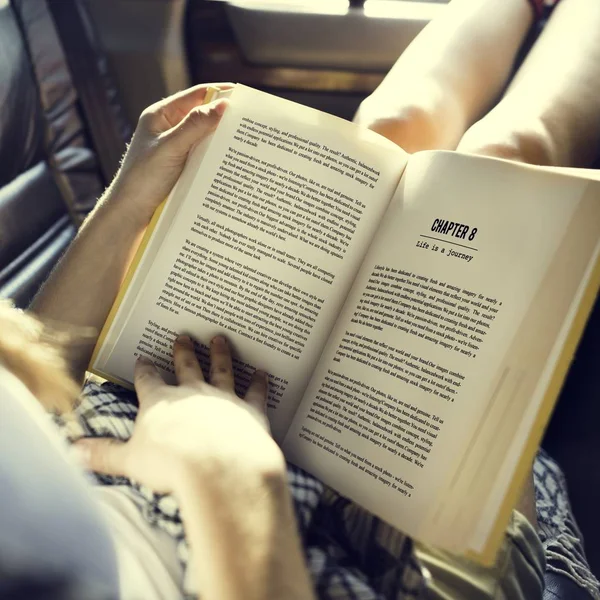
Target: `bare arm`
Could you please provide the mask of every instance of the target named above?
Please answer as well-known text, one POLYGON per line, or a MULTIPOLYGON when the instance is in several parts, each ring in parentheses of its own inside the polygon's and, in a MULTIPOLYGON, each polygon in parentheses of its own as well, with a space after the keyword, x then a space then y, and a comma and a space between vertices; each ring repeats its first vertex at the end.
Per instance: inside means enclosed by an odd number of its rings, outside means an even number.
MULTIPOLYGON (((267 386, 266 376, 257 375, 244 402, 235 396, 230 353, 225 341, 212 344, 212 386, 205 383, 189 339, 175 345, 175 367, 181 386, 167 386, 151 363, 140 361, 136 369, 136 387, 141 408, 132 440, 121 446, 105 439, 86 445, 90 466, 96 470, 125 474, 159 491, 174 493, 180 504, 185 527, 192 549, 192 569, 204 597, 224 600, 276 598, 311 599, 313 595, 296 527, 283 457, 275 442, 270 438, 264 408, 267 386)), ((70 367, 76 376, 81 377, 89 361, 99 330, 103 325, 138 243, 155 209, 166 198, 181 171, 190 149, 214 129, 226 105, 222 102, 201 107, 207 86, 197 86, 150 107, 142 116, 120 172, 33 303, 32 310, 44 320, 79 328, 90 328, 94 332, 83 344, 75 342, 70 349, 70 367)))
MULTIPOLYGON (((194 571, 199 577, 199 587, 204 598, 254 600, 283 598, 288 599, 309 600, 314 597, 301 548, 284 468, 276 468, 272 472, 246 473, 236 482, 223 482, 219 485, 207 486, 206 479, 196 473, 187 478, 185 485, 178 494, 187 536, 191 543, 194 571)), ((213 477, 213 484, 219 482, 213 477)))
POLYGON ((71 373, 77 380, 81 380, 88 364, 99 332, 106 318, 144 230, 144 225, 128 218, 120 218, 119 211, 105 198, 84 223, 76 238, 30 307, 43 321, 56 324, 73 332, 73 342, 67 349, 66 355, 71 373))
POLYGON ((119 173, 81 229, 59 264, 32 303, 31 310, 44 321, 74 329, 73 343, 67 354, 73 376, 80 380, 89 362, 93 348, 143 233, 155 209, 168 195, 182 170, 189 151, 214 129, 225 107, 223 101, 201 106, 208 86, 196 86, 152 106, 143 113, 119 173))

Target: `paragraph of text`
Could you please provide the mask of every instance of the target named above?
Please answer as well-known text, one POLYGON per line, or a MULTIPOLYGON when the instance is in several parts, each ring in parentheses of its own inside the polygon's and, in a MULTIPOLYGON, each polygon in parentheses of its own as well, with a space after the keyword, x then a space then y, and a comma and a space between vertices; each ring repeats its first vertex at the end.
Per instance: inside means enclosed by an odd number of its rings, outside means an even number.
POLYGON ((187 239, 174 264, 157 301, 159 307, 177 313, 184 311, 197 316, 224 329, 235 332, 287 356, 298 359, 308 339, 323 303, 323 299, 283 281, 196 244, 187 239))
POLYGON ((411 498, 414 487, 409 481, 391 473, 380 465, 352 451, 338 443, 331 440, 328 436, 320 434, 307 427, 303 426, 299 434, 300 438, 328 452, 342 461, 361 472, 363 472, 379 483, 396 491, 404 497, 411 498))
POLYGON ((340 373, 329 370, 318 392, 307 416, 308 420, 313 420, 339 434, 345 431, 349 431, 367 440, 375 446, 401 458, 410 463, 423 468, 444 421, 437 416, 427 413, 416 406, 340 373))
POLYGON ((376 371, 387 374, 428 394, 436 396, 453 403, 465 378, 463 374, 407 351, 350 331, 346 331, 333 360, 340 363, 347 359, 363 364, 376 371))
POLYGON ((342 259, 351 242, 365 207, 361 202, 304 175, 265 161, 230 146, 203 201, 203 207, 214 211, 275 240, 286 241, 290 239, 299 240, 333 257, 342 259))
POLYGON ((242 254, 257 260, 272 259, 279 263, 331 285, 335 277, 334 274, 317 265, 311 263, 291 254, 284 250, 265 243, 261 240, 247 236, 241 232, 232 229, 198 214, 191 231, 205 237, 212 242, 221 244, 242 254))
MULTIPOLYGON (((176 332, 153 321, 149 320, 145 327, 136 349, 135 356, 145 356, 149 358, 160 368, 174 376, 173 355, 173 343, 177 336, 176 332)), ((241 397, 245 395, 252 376, 255 370, 253 366, 233 356, 232 361, 235 378, 236 394, 241 397)), ((267 407, 275 411, 280 403, 289 381, 270 373, 269 378, 269 391, 267 407)), ((195 343, 195 350, 206 380, 209 381, 209 373, 210 363, 208 346, 203 344, 195 343)))
POLYGON ((449 350, 475 358, 503 303, 496 299, 434 279, 408 272, 378 265, 373 270, 351 322, 381 331, 385 327, 391 327, 449 350))
POLYGON ((245 117, 242 120, 234 137, 238 141, 250 146, 257 148, 262 145, 277 149, 339 174, 353 180, 367 188, 373 189, 380 176, 380 171, 341 151, 295 134, 245 117))

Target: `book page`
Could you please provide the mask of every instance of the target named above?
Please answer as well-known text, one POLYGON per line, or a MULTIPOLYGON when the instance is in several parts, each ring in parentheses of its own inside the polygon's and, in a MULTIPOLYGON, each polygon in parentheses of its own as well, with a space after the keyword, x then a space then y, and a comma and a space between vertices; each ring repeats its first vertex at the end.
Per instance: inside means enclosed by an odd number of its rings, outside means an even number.
POLYGON ((439 494, 459 465, 482 417, 504 385, 495 375, 551 263, 588 183, 497 160, 440 152, 414 155, 361 270, 283 445, 288 458, 405 532, 419 538, 430 510, 443 501, 439 494))
POLYGON ((473 443, 460 467, 460 476, 454 479, 455 490, 447 490, 457 498, 454 519, 461 530, 466 530, 465 524, 479 523, 468 547, 481 554, 494 542, 499 545, 511 512, 520 494, 524 478, 531 476, 531 466, 544 430, 600 287, 600 179, 589 182, 566 229, 552 264, 548 270, 498 371, 501 378, 506 370, 519 375, 519 386, 512 389, 512 396, 502 409, 502 419, 498 417, 499 406, 494 410, 488 410, 473 443), (463 488, 469 490, 469 500, 480 502, 466 514, 463 488))
POLYGON ((222 332, 230 339, 239 359, 236 364, 241 380, 247 382, 255 367, 270 372, 269 412, 275 437, 282 439, 361 261, 403 171, 408 155, 387 140, 345 121, 238 85, 206 153, 187 166, 182 181, 189 179, 184 198, 172 197, 165 210, 171 213, 169 220, 163 220, 164 238, 156 242, 144 281, 129 292, 94 363, 97 371, 131 382, 135 357, 146 354, 167 374, 172 374, 171 345, 177 333, 187 333, 206 344, 212 336, 222 332))

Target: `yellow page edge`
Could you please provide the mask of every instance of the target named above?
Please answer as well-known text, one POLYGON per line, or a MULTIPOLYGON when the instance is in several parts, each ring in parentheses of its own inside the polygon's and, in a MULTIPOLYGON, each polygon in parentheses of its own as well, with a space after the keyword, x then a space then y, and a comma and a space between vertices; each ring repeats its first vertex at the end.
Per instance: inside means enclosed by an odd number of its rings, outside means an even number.
POLYGON ((545 430, 561 390, 571 363, 600 288, 600 256, 594 266, 587 286, 557 362, 552 377, 540 406, 537 417, 515 471, 512 482, 505 494, 494 526, 483 551, 479 553, 469 550, 464 556, 486 566, 491 566, 494 562, 498 551, 502 543, 512 512, 520 496, 545 430))
MULTIPOLYGON (((131 383, 112 377, 92 367, 93 366, 105 340, 132 280, 159 220, 167 201, 166 198, 158 207, 155 211, 123 280, 118 293, 100 333, 92 354, 89 365, 88 371, 112 382, 133 389, 131 383)), ((202 104, 208 104, 214 100, 221 90, 216 87, 208 87, 202 104)))
POLYGON ((110 329, 139 264, 165 207, 167 200, 165 199, 156 210, 143 236, 139 246, 130 265, 114 302, 100 334, 91 358, 89 371, 95 374, 110 379, 105 375, 101 374, 91 367, 94 363, 110 329))

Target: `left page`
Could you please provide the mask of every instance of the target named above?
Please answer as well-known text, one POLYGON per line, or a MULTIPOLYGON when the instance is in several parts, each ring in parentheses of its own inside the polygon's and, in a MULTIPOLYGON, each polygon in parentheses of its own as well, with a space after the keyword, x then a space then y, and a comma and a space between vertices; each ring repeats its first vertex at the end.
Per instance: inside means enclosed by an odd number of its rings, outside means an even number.
POLYGON ((172 196, 167 203, 126 293, 112 316, 93 359, 91 370, 122 382, 131 382, 136 357, 141 354, 149 356, 166 374, 172 373, 171 346, 176 334, 187 333, 204 343, 218 333, 226 334, 238 355, 237 370, 246 379, 256 367, 270 373, 269 413, 275 438, 282 439, 368 246, 402 174, 408 155, 386 139, 329 115, 238 85, 230 97, 230 103, 208 147, 199 148, 192 156, 172 196))

